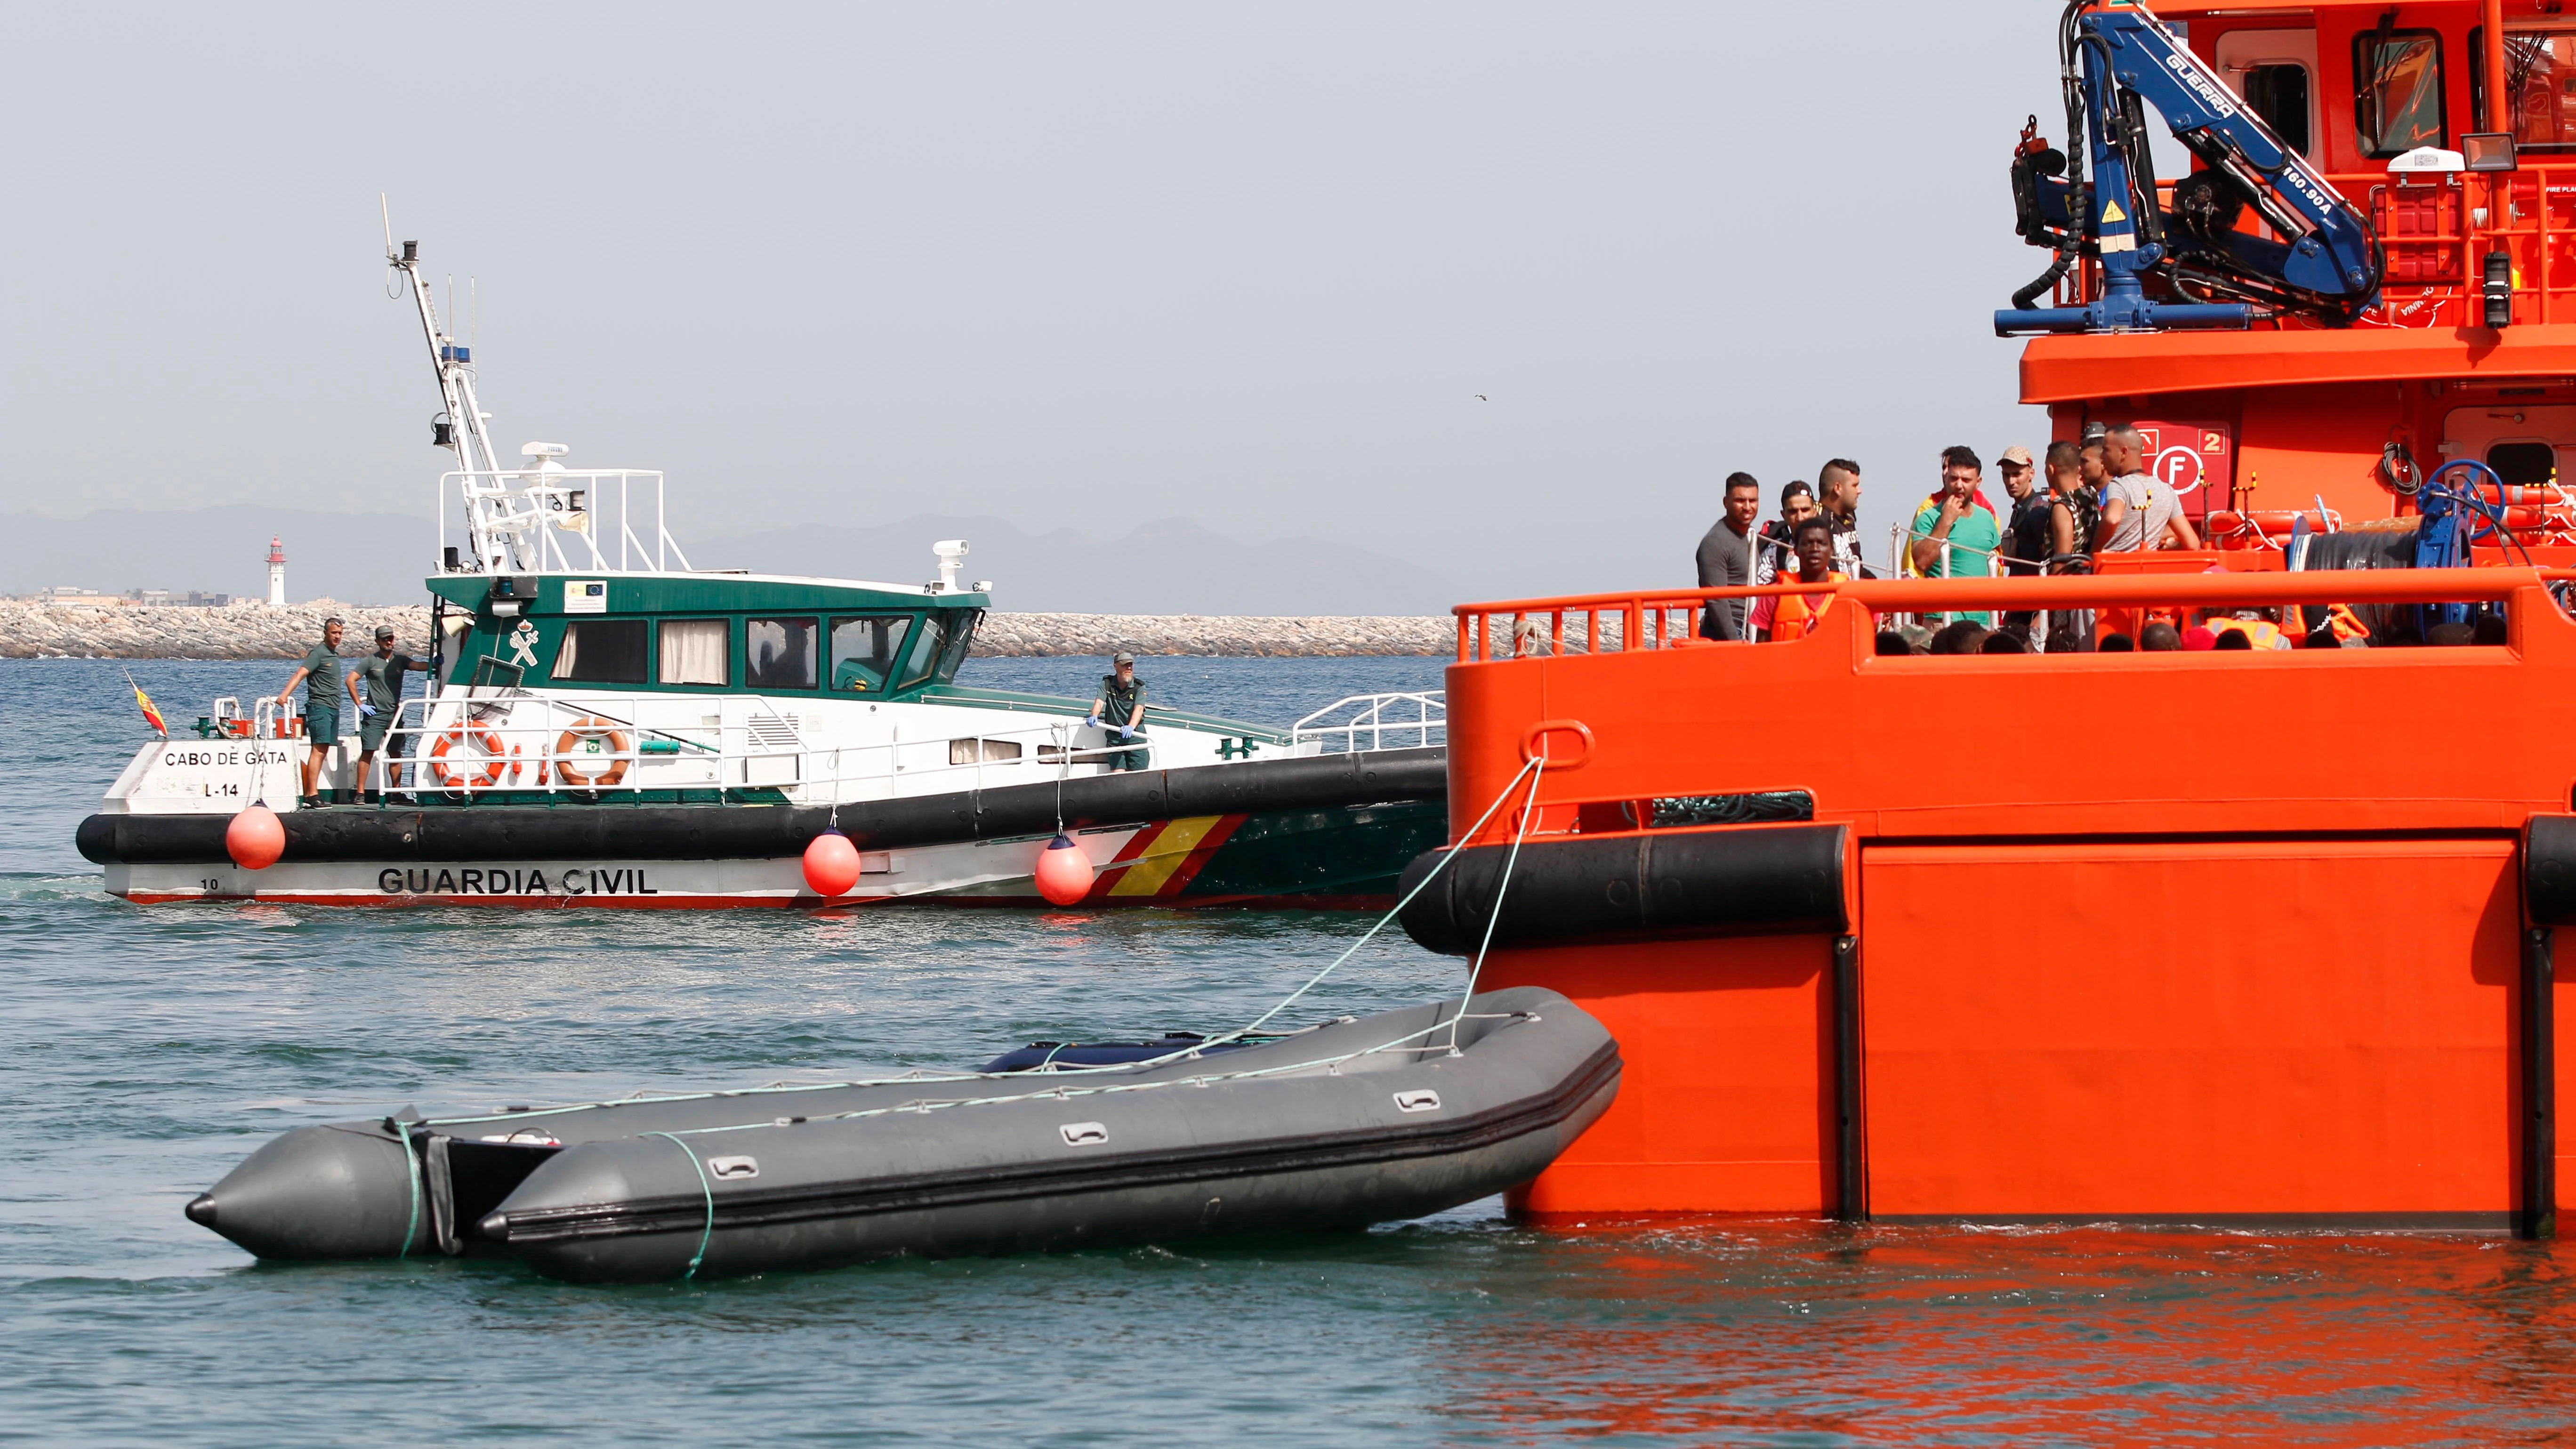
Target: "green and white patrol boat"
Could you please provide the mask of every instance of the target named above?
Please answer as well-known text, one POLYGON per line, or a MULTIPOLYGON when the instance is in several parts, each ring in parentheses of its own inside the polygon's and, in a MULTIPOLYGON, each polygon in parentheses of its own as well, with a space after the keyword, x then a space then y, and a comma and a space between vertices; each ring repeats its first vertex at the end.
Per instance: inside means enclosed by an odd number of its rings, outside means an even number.
POLYGON ((960 581, 964 541, 937 542, 938 579, 916 586, 693 569, 663 523, 659 472, 566 467, 561 445, 528 444, 518 468, 501 468, 475 388, 472 354, 442 330, 413 243, 388 259, 412 287, 446 407, 434 438, 465 466, 443 475, 428 693, 401 703, 370 779, 357 777, 358 739, 332 742, 322 778, 336 804, 297 809, 298 771, 309 748, 292 700, 218 701, 191 739, 160 740, 138 751, 77 837, 113 893, 138 903, 250 899, 318 904, 668 907, 807 906, 913 898, 989 904, 1041 905, 1033 874, 1041 850, 1062 833, 1094 870, 1084 904, 1383 906, 1406 862, 1445 839, 1445 767, 1439 694, 1353 696, 1280 730, 1148 704, 1140 738, 1089 721, 1089 702, 960 684, 991 586, 960 581), (227 826, 253 800, 278 812, 286 843, 274 863, 250 870, 227 851, 227 826), (857 848, 857 882, 826 895, 803 869, 808 846, 833 829, 857 848))

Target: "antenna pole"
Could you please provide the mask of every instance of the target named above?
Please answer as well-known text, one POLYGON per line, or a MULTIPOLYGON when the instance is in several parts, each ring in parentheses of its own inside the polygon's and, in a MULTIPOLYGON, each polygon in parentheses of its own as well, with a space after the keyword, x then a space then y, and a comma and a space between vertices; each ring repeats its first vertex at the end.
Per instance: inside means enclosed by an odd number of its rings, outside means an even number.
POLYGON ((484 571, 534 571, 520 558, 515 536, 491 526, 505 512, 510 485, 492 445, 476 392, 469 348, 458 349, 452 336, 441 328, 431 286, 420 265, 416 244, 407 242, 396 251, 388 241, 388 262, 408 278, 439 384, 443 405, 453 425, 466 514, 466 541, 478 568, 484 571))

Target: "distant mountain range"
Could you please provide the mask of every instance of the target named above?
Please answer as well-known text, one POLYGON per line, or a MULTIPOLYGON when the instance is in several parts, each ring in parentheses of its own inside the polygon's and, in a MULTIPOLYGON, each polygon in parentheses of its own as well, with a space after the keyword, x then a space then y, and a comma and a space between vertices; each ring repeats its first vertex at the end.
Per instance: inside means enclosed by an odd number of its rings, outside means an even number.
MULTIPOLYGON (((1306 537, 1247 544, 1181 518, 1149 521, 1114 539, 1089 538, 1069 528, 1034 535, 1000 518, 924 515, 869 527, 812 526, 681 541, 696 566, 912 583, 937 576, 930 546, 937 539, 966 538, 965 580, 993 580, 997 607, 1017 611, 1247 615, 1440 614, 1463 595, 1455 584, 1415 565, 1347 543, 1306 537)), ((142 588, 264 596, 270 536, 284 540, 291 600, 326 597, 359 604, 415 603, 434 537, 429 519, 395 514, 339 514, 239 505, 191 511, 106 510, 68 521, 22 513, 0 514, 0 592, 15 594, 68 584, 107 594, 142 588)))

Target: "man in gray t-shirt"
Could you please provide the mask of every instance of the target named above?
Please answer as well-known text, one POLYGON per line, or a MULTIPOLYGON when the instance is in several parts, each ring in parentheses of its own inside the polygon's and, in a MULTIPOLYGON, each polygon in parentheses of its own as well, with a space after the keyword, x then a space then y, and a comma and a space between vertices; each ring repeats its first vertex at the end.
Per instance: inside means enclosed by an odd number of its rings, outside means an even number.
MULTIPOLYGON (((1753 582, 1753 527, 1761 506, 1760 485, 1750 474, 1736 471, 1725 480, 1725 513, 1701 540, 1696 552, 1698 584, 1702 589, 1746 587, 1753 582)), ((1705 607, 1698 632, 1704 637, 1720 640, 1743 640, 1748 600, 1740 598, 1710 601, 1705 607)))
POLYGON ((309 752, 302 766, 299 807, 316 808, 323 803, 318 793, 320 773, 340 734, 339 700, 343 690, 344 675, 337 652, 343 639, 343 621, 336 616, 325 620, 322 642, 307 652, 276 697, 282 707, 299 683, 309 685, 305 716, 309 752))
POLYGON ((2134 426, 2122 423, 2107 430, 2103 442, 2105 470, 2111 475, 2103 488, 2100 530, 2095 543, 2095 552, 2123 552, 2171 548, 2198 549, 2201 542, 2189 521, 2182 516, 2180 499, 2171 487, 2144 471, 2144 441, 2134 426))

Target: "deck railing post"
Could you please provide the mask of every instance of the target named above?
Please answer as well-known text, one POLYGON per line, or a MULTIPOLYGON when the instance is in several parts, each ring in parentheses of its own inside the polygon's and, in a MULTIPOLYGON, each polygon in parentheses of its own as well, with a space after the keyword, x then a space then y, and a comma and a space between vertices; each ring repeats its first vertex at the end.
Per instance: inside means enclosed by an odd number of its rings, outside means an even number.
POLYGON ((2532 925, 2522 932, 2519 1028, 2521 1064, 2521 1178, 2514 1220, 2515 1235, 2529 1239, 2550 1239, 2555 1237, 2554 1000, 2553 927, 2532 925))

